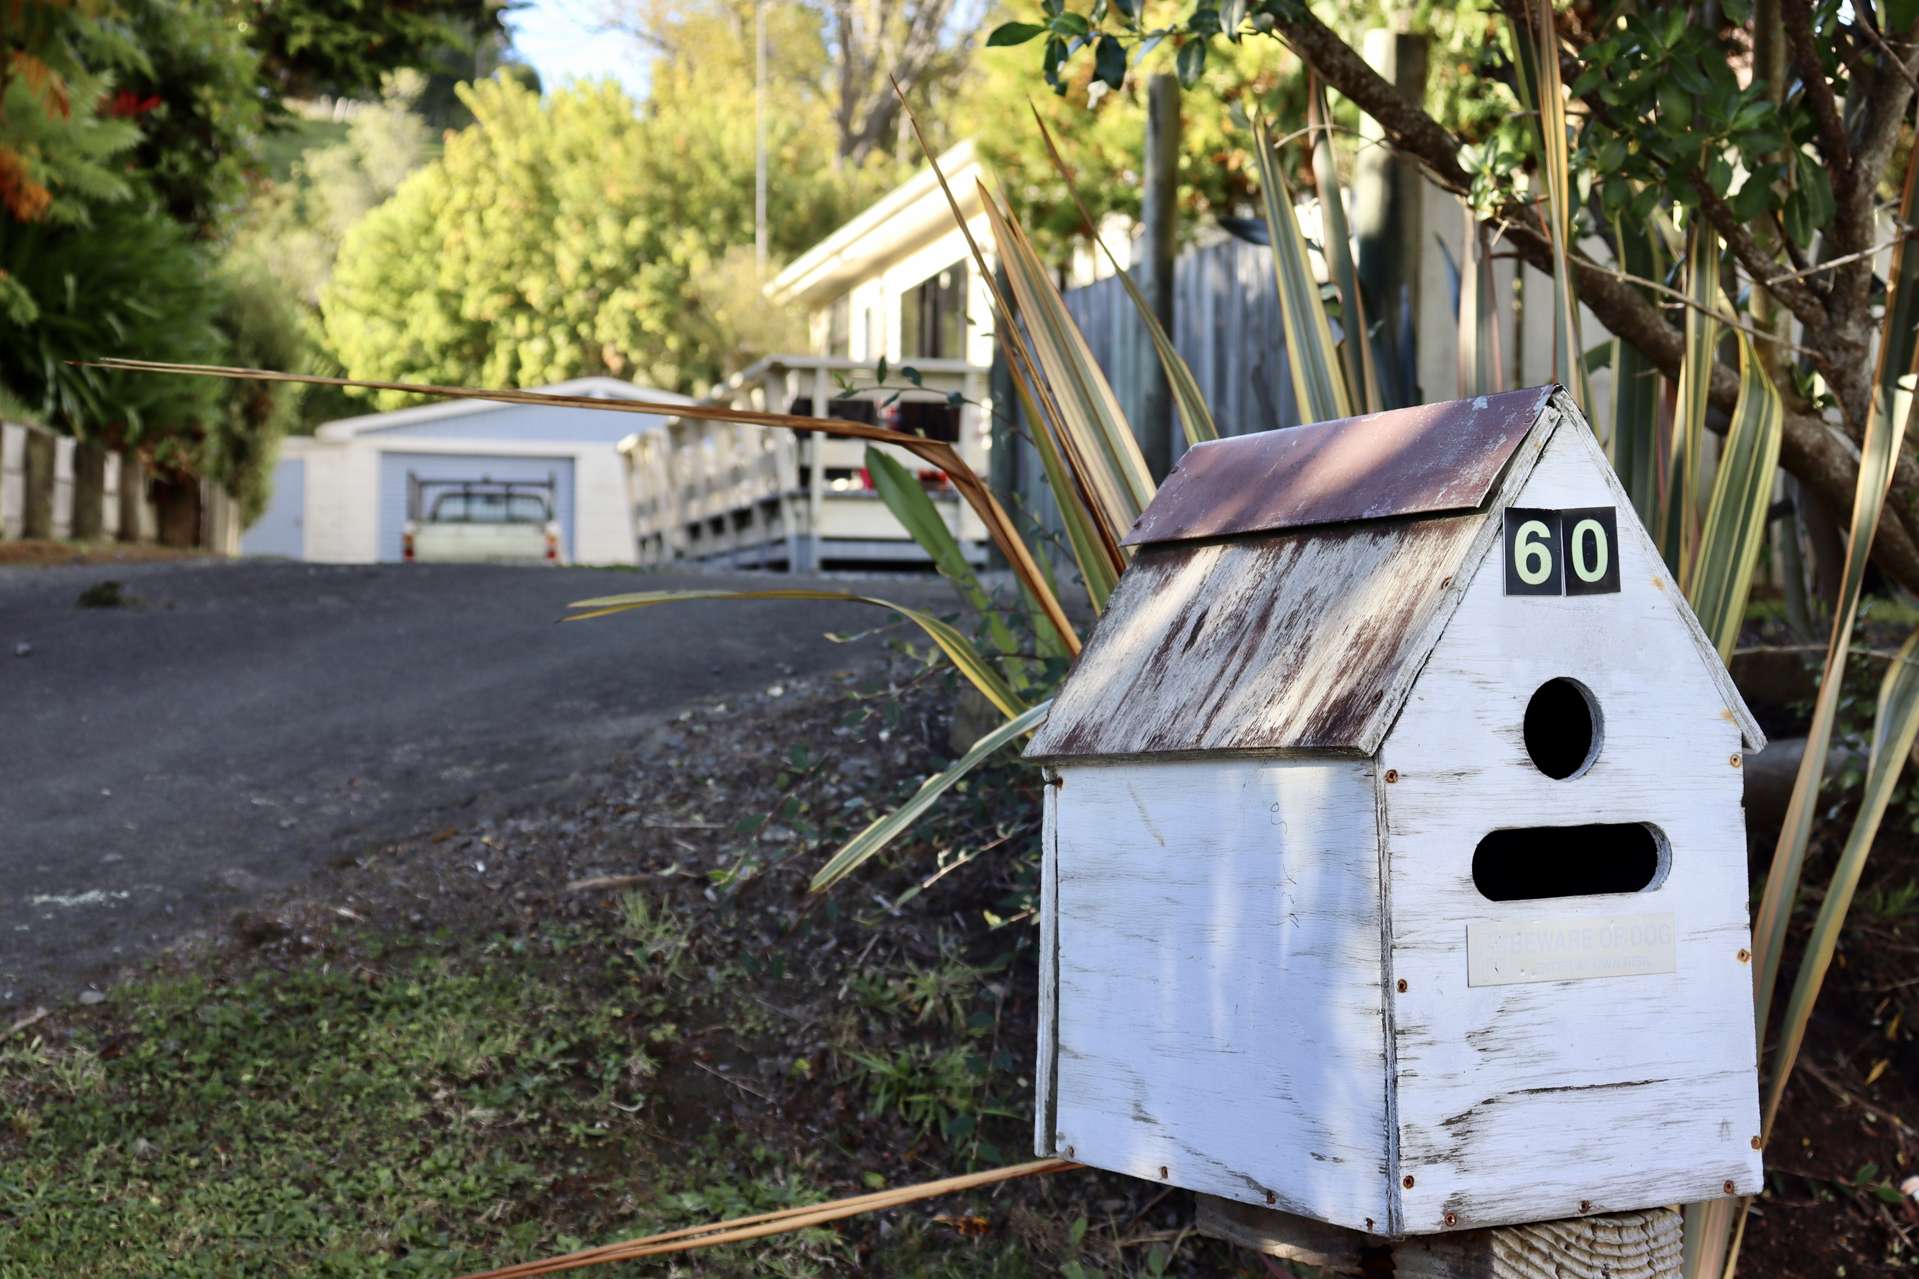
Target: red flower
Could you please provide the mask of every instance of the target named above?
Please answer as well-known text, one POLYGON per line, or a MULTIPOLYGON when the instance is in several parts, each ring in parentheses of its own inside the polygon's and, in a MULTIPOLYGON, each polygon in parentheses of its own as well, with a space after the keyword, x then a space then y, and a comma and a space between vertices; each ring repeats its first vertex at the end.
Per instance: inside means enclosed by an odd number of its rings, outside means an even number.
POLYGON ((162 99, 155 94, 142 98, 132 91, 124 88, 117 91, 109 101, 103 104, 102 111, 108 116, 118 118, 132 118, 149 112, 162 105, 162 99))

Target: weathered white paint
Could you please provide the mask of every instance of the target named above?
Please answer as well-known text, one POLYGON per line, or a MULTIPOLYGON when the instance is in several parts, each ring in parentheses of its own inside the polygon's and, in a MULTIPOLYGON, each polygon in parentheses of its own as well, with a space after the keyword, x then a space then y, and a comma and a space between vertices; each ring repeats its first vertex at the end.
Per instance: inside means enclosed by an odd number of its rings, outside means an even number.
POLYGON ((1600 915, 1589 912, 1582 914, 1526 915, 1467 924, 1468 983, 1477 987, 1540 981, 1586 980, 1676 972, 1676 920, 1672 912, 1600 915))
POLYGON ((28 428, 9 423, 0 423, 0 537, 12 539, 22 537, 25 503, 25 456, 28 428))
MULTIPOLYGON (((1764 739, 1674 586, 1578 412, 1556 395, 1484 511, 1454 574, 1412 628, 1433 632, 1412 659, 1384 640, 1407 684, 1383 683, 1383 742, 1369 758, 1363 698, 1342 755, 1208 746, 1209 723, 1190 723, 1183 747, 1165 717, 1125 755, 1050 756, 1061 786, 1050 794, 1042 891, 1041 1152, 1379 1234, 1422 1234, 1589 1216, 1757 1190, 1760 1175, 1740 758, 1764 739), (1664 834, 1661 869, 1646 892, 1494 903, 1473 885, 1473 849, 1493 828, 1642 822, 1664 834), (1617 507, 1620 592, 1543 598, 1504 595, 1499 512, 1513 504, 1546 508, 1617 507), (1474 985, 1468 933, 1550 919, 1599 926, 1670 917, 1672 936, 1614 975, 1474 985), (1558 676, 1579 680, 1598 703, 1601 740, 1595 759, 1576 777, 1557 781, 1534 767, 1523 745, 1523 715, 1534 690, 1558 676)), ((1263 664, 1232 661, 1263 637, 1249 632, 1182 673, 1193 684, 1261 679, 1263 664)), ((1066 685, 1092 680, 1110 714, 1124 718, 1126 693, 1158 695, 1089 664, 1104 660, 1098 634, 1066 685)), ((1154 623, 1154 650, 1197 629, 1154 623)), ((1344 530, 1320 535, 1330 546, 1371 547, 1344 530)), ((1218 606, 1202 592, 1173 608, 1218 606)), ((1124 644, 1116 662, 1149 666, 1124 644)), ((1291 642, 1328 643, 1307 626, 1291 642)))
POLYGON ((1720 1196, 1729 1180, 1741 1194, 1759 1188, 1758 1122, 1747 913, 1738 717, 1700 651, 1682 601, 1582 423, 1572 418, 1557 429, 1517 500, 1524 507, 1618 506, 1622 589, 1617 595, 1506 597, 1498 553, 1489 548, 1378 757, 1397 779, 1383 788, 1391 894, 1389 975, 1388 1000, 1396 1064, 1397 1127, 1402 1229, 1409 1233, 1576 1216, 1720 1196), (1539 916, 1541 901, 1487 902, 1471 882, 1472 849, 1493 827, 1652 821, 1671 842, 1671 871, 1654 891, 1551 901, 1554 915, 1673 914, 1677 964, 1668 973, 1494 986, 1469 984, 1466 928, 1539 916), (1581 776, 1555 781, 1531 765, 1521 736, 1525 705, 1537 686, 1566 675, 1591 689, 1602 716, 1599 755, 1581 776))
POLYGON ((74 469, 74 453, 76 442, 71 436, 61 435, 56 437, 52 518, 52 536, 63 541, 71 536, 75 484, 74 469))
POLYGON ((1060 789, 1057 774, 1049 774, 1043 805, 1038 1001, 1039 1008, 1036 1065, 1035 1149, 1043 1156, 1053 1151, 1055 1126, 1055 1085, 1058 1002, 1057 851, 1057 797, 1060 789))
POLYGON ((1055 793, 1056 837, 1047 850, 1057 938, 1055 1131, 1038 1146, 1100 1167, 1368 1230, 1382 1228, 1388 1213, 1377 837, 1370 761, 1264 761, 1245 759, 1064 767, 1055 793))

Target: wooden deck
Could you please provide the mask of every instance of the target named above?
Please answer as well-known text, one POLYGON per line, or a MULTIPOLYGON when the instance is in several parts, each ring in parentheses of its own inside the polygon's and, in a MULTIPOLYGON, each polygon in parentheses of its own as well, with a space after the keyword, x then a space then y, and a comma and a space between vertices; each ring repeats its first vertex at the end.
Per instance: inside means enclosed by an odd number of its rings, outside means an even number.
MULTIPOLYGON (((621 441, 638 561, 644 567, 690 562, 805 572, 838 567, 923 564, 928 560, 875 493, 865 472, 865 441, 806 435, 782 429, 677 418, 621 441)), ((959 454, 983 476, 987 469, 986 368, 955 359, 910 361, 923 385, 907 385, 894 368, 885 387, 875 388, 873 366, 841 358, 778 356, 765 358, 722 384, 705 402, 822 417, 849 417, 931 434, 956 431, 959 454), (956 392, 963 401, 954 408, 948 398, 956 392)), ((920 477, 971 558, 984 561, 985 529, 948 482, 902 449, 879 446, 920 477)))

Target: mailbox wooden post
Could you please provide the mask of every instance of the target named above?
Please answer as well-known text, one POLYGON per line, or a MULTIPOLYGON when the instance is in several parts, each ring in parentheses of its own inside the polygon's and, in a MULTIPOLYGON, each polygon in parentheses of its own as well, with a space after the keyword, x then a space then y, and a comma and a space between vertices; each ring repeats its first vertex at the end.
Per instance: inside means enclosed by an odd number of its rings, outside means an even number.
POLYGON ((1027 754, 1047 767, 1036 1150, 1387 1241, 1625 1213, 1760 1189, 1761 1174, 1740 761, 1764 740, 1570 398, 1551 386, 1208 443, 1189 450, 1127 539, 1137 553, 1027 754))

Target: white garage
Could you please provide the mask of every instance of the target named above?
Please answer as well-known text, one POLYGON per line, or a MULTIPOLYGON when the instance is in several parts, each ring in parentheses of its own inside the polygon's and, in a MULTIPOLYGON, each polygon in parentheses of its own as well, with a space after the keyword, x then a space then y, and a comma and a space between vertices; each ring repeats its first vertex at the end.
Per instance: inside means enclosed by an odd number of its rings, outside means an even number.
MULTIPOLYGON (((241 553, 343 563, 390 562, 402 559, 402 531, 422 484, 514 480, 549 486, 565 559, 577 563, 632 563, 637 558, 624 465, 616 447, 621 438, 661 426, 665 420, 651 415, 458 399, 327 423, 314 435, 284 442, 268 509, 241 537, 241 553)), ((559 394, 674 404, 690 403, 687 397, 598 376, 535 389, 559 394)))

